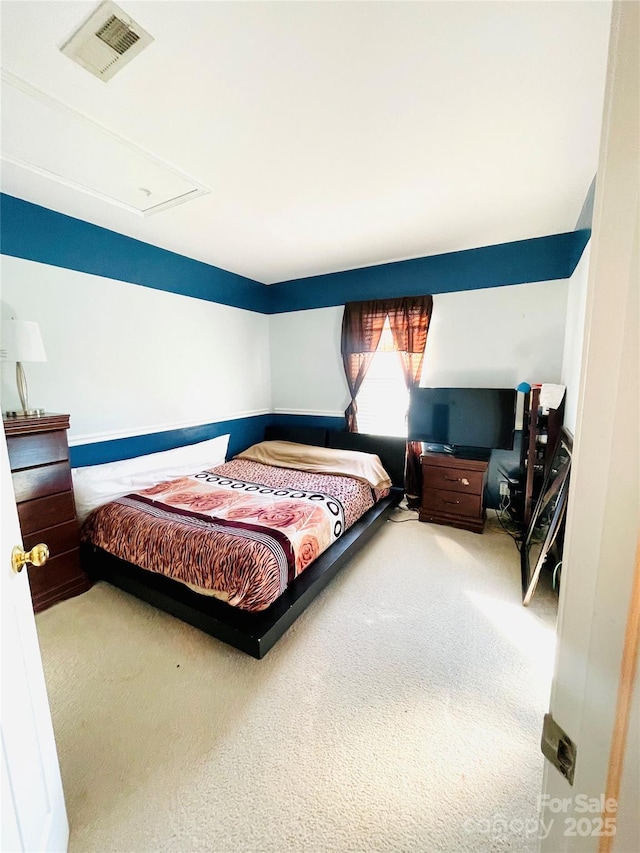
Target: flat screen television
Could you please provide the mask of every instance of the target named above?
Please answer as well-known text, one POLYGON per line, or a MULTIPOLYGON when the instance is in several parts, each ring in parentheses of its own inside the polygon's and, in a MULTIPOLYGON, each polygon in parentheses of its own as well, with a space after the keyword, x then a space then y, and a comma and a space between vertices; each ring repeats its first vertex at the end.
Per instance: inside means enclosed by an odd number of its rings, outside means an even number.
POLYGON ((516 391, 511 389, 465 388, 438 388, 418 387, 411 390, 408 417, 408 439, 435 445, 432 449, 453 452, 459 455, 473 454, 477 449, 478 455, 489 454, 492 449, 512 449, 514 441, 516 404, 516 391))

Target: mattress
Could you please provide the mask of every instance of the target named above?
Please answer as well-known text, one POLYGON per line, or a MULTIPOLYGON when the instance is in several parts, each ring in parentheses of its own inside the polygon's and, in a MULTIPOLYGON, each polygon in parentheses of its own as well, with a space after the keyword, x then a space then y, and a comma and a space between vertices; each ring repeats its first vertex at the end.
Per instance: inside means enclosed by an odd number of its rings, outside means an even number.
POLYGON ((293 580, 387 492, 388 487, 351 476, 305 471, 265 464, 246 458, 237 458, 230 462, 133 492, 101 506, 89 516, 82 528, 81 539, 141 568, 163 574, 203 594, 214 596, 246 611, 262 611, 274 602, 293 580))

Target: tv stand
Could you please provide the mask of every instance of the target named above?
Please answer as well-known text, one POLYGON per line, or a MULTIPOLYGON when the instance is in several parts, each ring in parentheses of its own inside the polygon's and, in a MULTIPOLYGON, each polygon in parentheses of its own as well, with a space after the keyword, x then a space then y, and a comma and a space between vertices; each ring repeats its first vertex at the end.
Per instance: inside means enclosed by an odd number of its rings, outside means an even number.
POLYGON ((423 490, 421 506, 419 512, 419 520, 452 526, 478 533, 483 533, 485 515, 484 502, 484 489, 487 476, 488 460, 466 459, 442 453, 426 453, 421 456, 423 483, 423 490))

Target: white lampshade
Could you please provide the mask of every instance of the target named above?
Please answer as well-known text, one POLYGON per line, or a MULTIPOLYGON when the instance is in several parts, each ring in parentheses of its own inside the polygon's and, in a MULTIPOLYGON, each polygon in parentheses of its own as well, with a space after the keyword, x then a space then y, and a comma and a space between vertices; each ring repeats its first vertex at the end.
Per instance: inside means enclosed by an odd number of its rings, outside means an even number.
POLYGON ((26 321, 12 319, 2 322, 2 356, 3 360, 19 362, 43 362, 47 360, 38 322, 32 321, 26 321))

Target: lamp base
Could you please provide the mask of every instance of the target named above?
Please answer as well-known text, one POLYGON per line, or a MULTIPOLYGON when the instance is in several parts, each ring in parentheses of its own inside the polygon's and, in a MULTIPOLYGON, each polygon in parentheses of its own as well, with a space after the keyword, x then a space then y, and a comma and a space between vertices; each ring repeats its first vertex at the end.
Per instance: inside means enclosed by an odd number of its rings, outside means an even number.
POLYGON ((5 412, 5 418, 31 417, 40 417, 45 415, 45 410, 41 408, 32 409, 17 411, 11 411, 9 410, 5 412))

